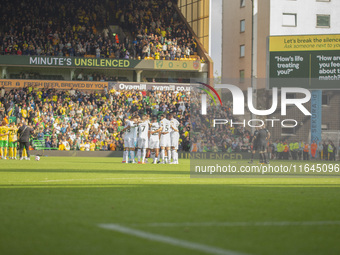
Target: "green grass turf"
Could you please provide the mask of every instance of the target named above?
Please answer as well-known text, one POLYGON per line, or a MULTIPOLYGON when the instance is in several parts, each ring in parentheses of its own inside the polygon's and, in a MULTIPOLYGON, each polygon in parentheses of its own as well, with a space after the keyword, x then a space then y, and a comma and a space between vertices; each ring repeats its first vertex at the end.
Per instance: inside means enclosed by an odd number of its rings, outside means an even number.
MULTIPOLYGON (((13 254, 50 254, 116 254, 143 254, 147 255, 160 254, 206 254, 200 252, 144 239, 97 227, 101 223, 114 223, 143 231, 230 250, 252 254, 340 254, 340 225, 296 226, 201 226, 153 227, 149 223, 167 222, 172 223, 195 222, 241 222, 312 221, 340 221, 340 178, 190 178, 189 170, 190 160, 180 160, 180 165, 149 165, 121 164, 121 158, 70 158, 42 157, 41 161, 0 161, 0 254, 8 255, 13 254)), ((236 164, 246 164, 245 160, 236 164)))

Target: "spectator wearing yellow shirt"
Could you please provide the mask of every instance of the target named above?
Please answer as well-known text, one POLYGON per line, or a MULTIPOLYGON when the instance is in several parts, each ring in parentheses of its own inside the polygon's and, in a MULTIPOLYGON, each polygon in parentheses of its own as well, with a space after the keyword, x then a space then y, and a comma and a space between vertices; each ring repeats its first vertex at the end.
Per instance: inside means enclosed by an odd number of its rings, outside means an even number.
POLYGON ((86 15, 84 18, 84 22, 86 25, 89 21, 89 17, 86 15))
POLYGON ((81 151, 85 151, 85 143, 82 141, 79 145, 79 150, 81 151))
POLYGON ((59 145, 59 150, 63 151, 64 150, 68 151, 70 150, 70 146, 68 142, 65 138, 63 138, 59 145))
POLYGON ((22 118, 26 119, 28 114, 26 109, 26 105, 24 105, 24 106, 21 110, 21 112, 22 118))
POLYGON ((42 91, 37 91, 37 93, 36 93, 39 99, 41 99, 42 95, 42 91))
POLYGON ((164 27, 162 27, 161 29, 161 33, 160 31, 162 37, 165 38, 167 33, 164 27))
POLYGON ((87 139, 88 139, 89 133, 89 132, 88 128, 86 128, 83 133, 83 136, 87 139))
POLYGON ((159 60, 160 58, 160 53, 158 48, 154 54, 154 58, 155 60, 159 60))
POLYGON ((95 151, 96 147, 96 143, 93 141, 91 141, 90 146, 90 151, 95 151))
POLYGON ((184 137, 188 137, 189 133, 190 132, 186 130, 186 128, 183 129, 184 135, 184 137))

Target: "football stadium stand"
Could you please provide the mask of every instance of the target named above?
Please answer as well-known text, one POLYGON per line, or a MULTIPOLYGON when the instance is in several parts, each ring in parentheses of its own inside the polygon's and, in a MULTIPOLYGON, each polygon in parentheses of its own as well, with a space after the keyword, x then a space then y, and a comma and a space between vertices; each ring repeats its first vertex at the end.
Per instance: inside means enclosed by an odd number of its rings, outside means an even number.
POLYGON ((211 59, 198 39, 178 9, 176 1, 106 0, 90 0, 85 2, 77 0, 70 0, 52 1, 4 0, 0 11, 2 22, 0 33, 0 63, 1 79, 8 79, 74 81, 78 80, 86 81, 154 82, 189 83, 191 78, 211 78, 213 74, 212 63, 211 59))
POLYGON ((163 60, 188 59, 193 60, 197 58, 197 42, 179 17, 174 9, 172 1, 162 1, 118 0, 112 1, 96 0, 82 1, 76 0, 68 1, 64 0, 58 1, 41 1, 16 0, 12 1, 3 1, 2 7, 0 11, 4 26, 0 36, 0 43, 1 53, 6 55, 55 56, 61 57, 66 56, 127 59, 157 59, 163 60), (123 29, 123 33, 111 33, 110 24, 117 24, 123 29))

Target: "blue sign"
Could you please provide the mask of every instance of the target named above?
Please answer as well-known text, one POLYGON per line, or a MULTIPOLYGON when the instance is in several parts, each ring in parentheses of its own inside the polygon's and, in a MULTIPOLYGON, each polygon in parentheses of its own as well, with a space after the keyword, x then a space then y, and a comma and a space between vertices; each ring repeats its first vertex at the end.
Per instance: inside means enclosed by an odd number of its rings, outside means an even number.
POLYGON ((321 141, 321 135, 322 115, 322 90, 313 90, 311 94, 311 143, 315 141, 318 146, 321 141))

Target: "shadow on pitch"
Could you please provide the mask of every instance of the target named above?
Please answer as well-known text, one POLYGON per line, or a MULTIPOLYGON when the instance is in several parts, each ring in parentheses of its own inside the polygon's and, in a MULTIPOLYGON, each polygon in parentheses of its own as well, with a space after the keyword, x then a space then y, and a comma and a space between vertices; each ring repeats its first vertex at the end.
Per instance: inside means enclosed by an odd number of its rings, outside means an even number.
POLYGON ((108 170, 86 169, 82 170, 78 169, 73 170, 69 169, 16 169, 0 169, 0 172, 31 173, 88 173, 109 174, 160 174, 164 175, 165 174, 184 175, 188 175, 190 171, 171 171, 165 170, 161 171, 157 170, 122 170, 118 169, 114 170, 115 169, 108 170))
MULTIPOLYGON (((112 183, 72 183, 68 179, 40 181, 35 184, 0 184, 0 187, 44 187, 49 188, 58 187, 73 188, 71 187, 88 188, 126 188, 138 186, 141 188, 148 188, 150 187, 155 188, 159 187, 168 189, 181 189, 185 190, 188 189, 188 192, 195 192, 199 193, 203 190, 213 190, 234 192, 239 189, 243 191, 246 189, 253 191, 260 192, 270 189, 276 190, 278 194, 283 191, 287 192, 287 188, 291 191, 297 191, 303 194, 311 191, 322 190, 326 191, 331 189, 340 193, 340 184, 322 184, 318 185, 312 184, 260 184, 226 184, 222 183, 210 184, 196 184, 192 183, 184 184, 153 184, 135 183, 131 184, 121 183, 113 183, 128 179, 129 178, 116 178, 103 178, 103 181, 112 181, 112 183)), ((74 179, 74 182, 79 181, 85 181, 81 179, 74 179)), ((144 180, 149 180, 146 177, 144 180)), ((143 180, 143 178, 139 179, 143 180)))

